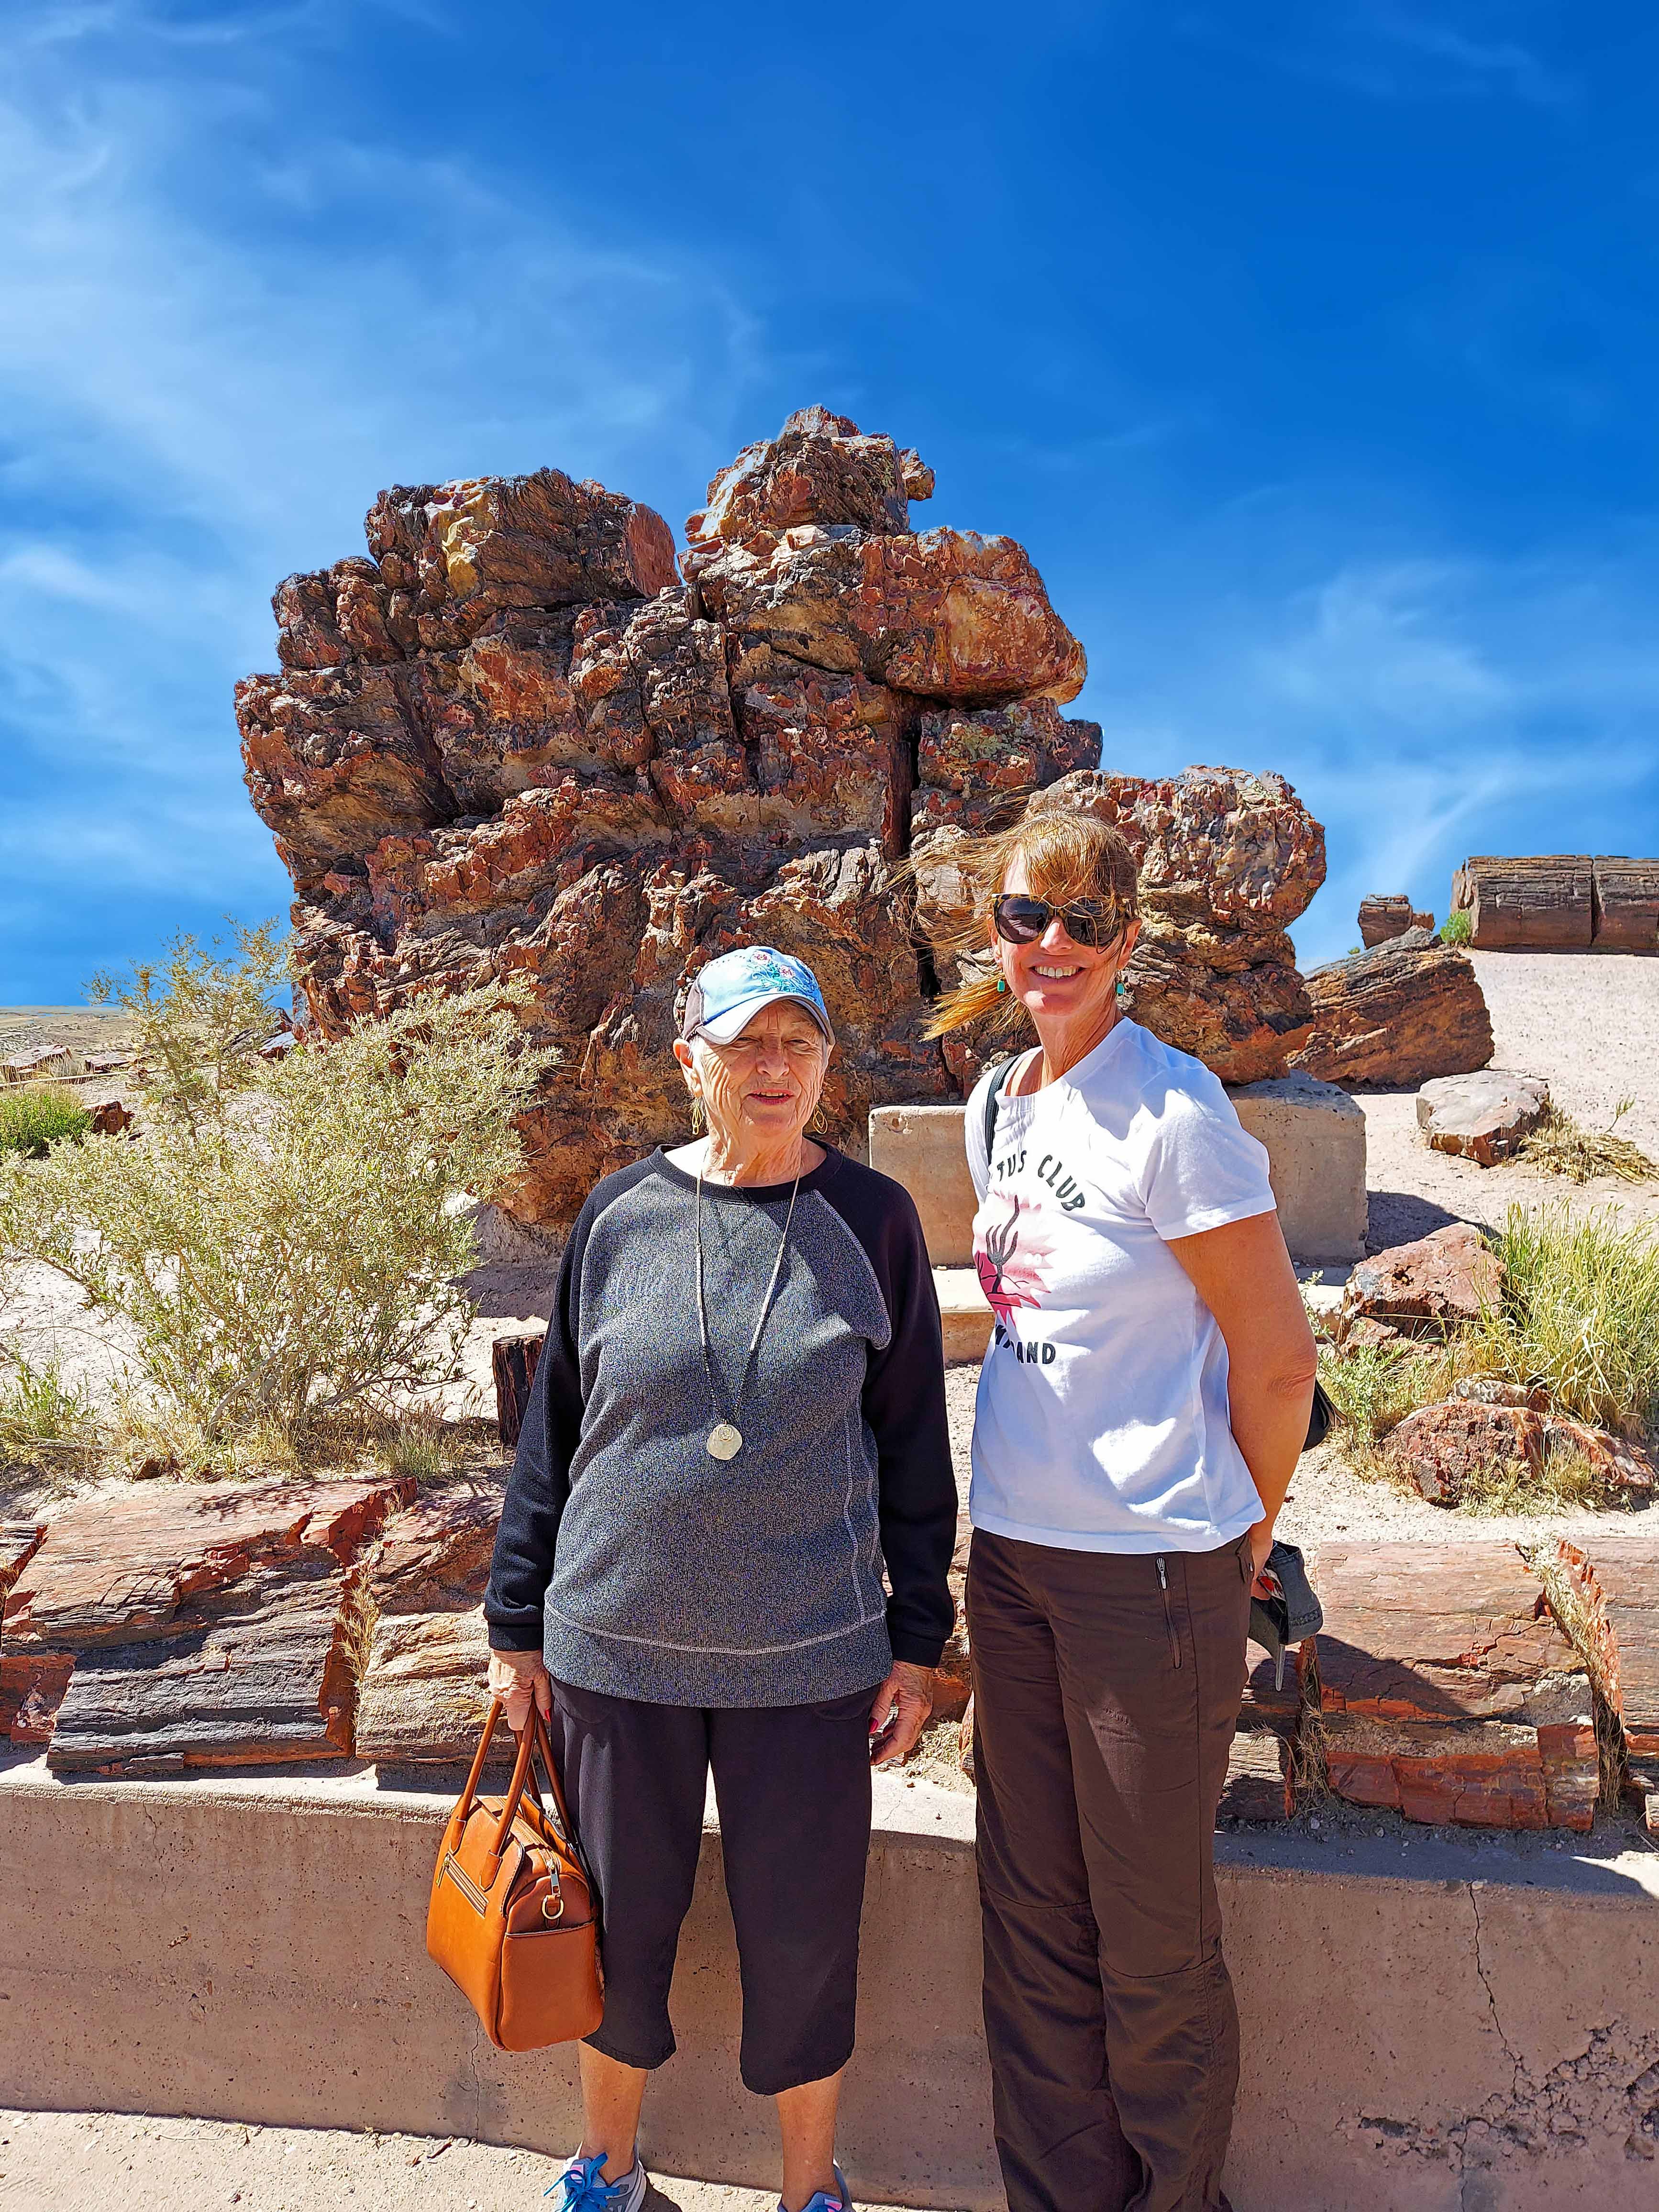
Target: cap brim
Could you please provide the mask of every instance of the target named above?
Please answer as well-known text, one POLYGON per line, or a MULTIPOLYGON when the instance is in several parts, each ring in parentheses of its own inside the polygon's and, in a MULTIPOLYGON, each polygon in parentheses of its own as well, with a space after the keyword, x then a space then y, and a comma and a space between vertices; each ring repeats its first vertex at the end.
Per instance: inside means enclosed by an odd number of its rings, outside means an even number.
POLYGON ((760 994, 702 1022, 694 1034, 704 1035, 718 1044, 732 1043, 755 1017, 768 1006, 782 1003, 799 1005, 811 1017, 830 1042, 834 1037, 823 1011, 802 994, 773 991, 760 994))

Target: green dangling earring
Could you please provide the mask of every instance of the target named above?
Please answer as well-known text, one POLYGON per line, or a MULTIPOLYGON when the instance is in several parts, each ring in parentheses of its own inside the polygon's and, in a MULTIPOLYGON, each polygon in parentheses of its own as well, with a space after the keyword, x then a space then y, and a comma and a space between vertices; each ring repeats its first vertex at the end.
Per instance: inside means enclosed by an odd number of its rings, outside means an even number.
POLYGON ((996 988, 999 994, 1006 994, 1008 988, 1005 975, 999 974, 996 988))
POLYGON ((1115 1000, 1121 1003, 1126 996, 1126 988, 1123 978, 1120 972, 1115 982, 1115 1000))

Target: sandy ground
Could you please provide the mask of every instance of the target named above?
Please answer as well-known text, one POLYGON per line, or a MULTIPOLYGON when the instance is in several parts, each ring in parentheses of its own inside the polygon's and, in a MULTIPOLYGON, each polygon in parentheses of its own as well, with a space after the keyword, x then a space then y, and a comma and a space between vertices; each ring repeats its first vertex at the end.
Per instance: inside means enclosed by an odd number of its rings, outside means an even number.
MULTIPOLYGON (((263 2128, 201 2120, 0 2110, 0 2207, 14 2212, 127 2212, 143 2205, 164 2212, 210 2212, 210 2208, 240 2206, 243 2212, 334 2212, 346 2203, 374 2208, 374 2212, 495 2212, 537 2206, 556 2177, 562 2159, 466 2142, 332 2130, 263 2128)), ((772 2212, 777 2198, 765 2192, 655 2176, 646 2212, 772 2212)))
MULTIPOLYGON (((1587 1127, 1607 1127, 1624 1098, 1634 1101, 1618 1132, 1659 1161, 1659 959, 1646 955, 1472 953, 1495 1031, 1492 1066, 1547 1079, 1555 1103, 1587 1127)), ((1370 1248, 1376 1250, 1421 1236, 1458 1218, 1500 1226, 1511 1203, 1531 1206, 1563 1198, 1576 1210, 1612 1203, 1630 1212, 1659 1218, 1659 1182, 1634 1186, 1604 1177, 1580 1188, 1516 1163, 1488 1169, 1428 1150, 1417 1128, 1414 1090, 1355 1092, 1366 1114, 1370 1248)))

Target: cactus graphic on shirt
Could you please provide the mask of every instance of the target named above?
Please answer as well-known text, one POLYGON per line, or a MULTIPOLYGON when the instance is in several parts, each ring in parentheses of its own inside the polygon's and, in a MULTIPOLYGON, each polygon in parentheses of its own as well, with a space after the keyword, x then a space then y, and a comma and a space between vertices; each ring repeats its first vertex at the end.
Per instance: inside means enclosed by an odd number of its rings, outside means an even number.
POLYGON ((1006 1219, 976 1230, 974 1258, 981 1287, 999 1322, 1006 1329, 1015 1307, 1036 1307, 1040 1301, 1035 1294, 1047 1286, 1047 1273, 1040 1264, 1041 1231, 1033 1236, 1030 1206, 1024 1207, 1026 1219, 1021 1224, 1023 1201, 1017 1198, 1006 1201, 1012 1207, 1006 1219))

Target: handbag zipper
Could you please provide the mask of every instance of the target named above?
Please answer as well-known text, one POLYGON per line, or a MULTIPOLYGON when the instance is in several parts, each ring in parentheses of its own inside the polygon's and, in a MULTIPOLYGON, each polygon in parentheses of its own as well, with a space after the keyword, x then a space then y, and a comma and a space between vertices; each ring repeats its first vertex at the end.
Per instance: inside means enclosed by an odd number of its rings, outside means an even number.
POLYGON ((1158 1577, 1163 1600, 1164 1609, 1173 1666, 1178 1671, 1182 1666, 1182 1656, 1170 1603, 1168 1581, 1164 1557, 1159 1555, 1156 1560, 1158 1577))

